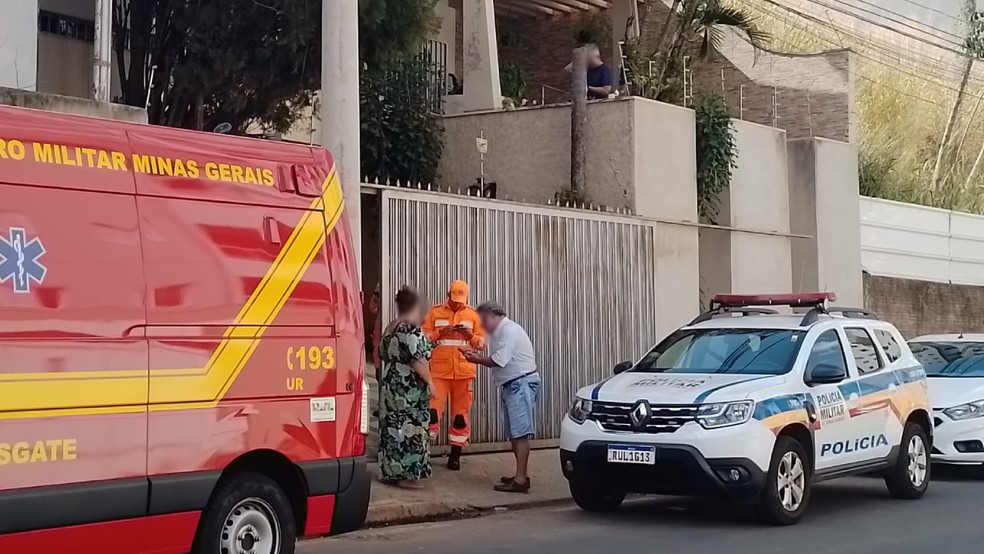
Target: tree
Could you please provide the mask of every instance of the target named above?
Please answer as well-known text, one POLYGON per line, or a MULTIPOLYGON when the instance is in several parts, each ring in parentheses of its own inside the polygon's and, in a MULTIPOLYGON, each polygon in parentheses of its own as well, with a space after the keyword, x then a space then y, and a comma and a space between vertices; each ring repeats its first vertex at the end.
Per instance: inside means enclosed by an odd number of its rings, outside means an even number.
POLYGON ((360 32, 360 59, 367 71, 376 71, 388 68, 400 61, 417 54, 424 41, 436 31, 440 21, 435 14, 436 0, 359 0, 360 32))
POLYGON ((952 136, 953 128, 964 101, 967 86, 973 69, 975 58, 984 57, 984 22, 981 18, 981 14, 976 11, 976 0, 965 0, 964 11, 968 28, 964 44, 966 58, 961 80, 958 86, 957 95, 944 128, 937 153, 930 185, 931 191, 935 192, 940 186, 940 173, 944 157, 949 147, 952 136))
POLYGON ((253 123, 278 132, 287 131, 313 99, 320 86, 320 0, 114 0, 114 45, 122 88, 122 103, 147 108, 150 123, 198 129, 211 129, 221 123, 229 123, 235 133, 242 133, 253 123))
POLYGON ((360 58, 363 63, 360 92, 362 174, 370 178, 385 182, 414 184, 434 182, 442 150, 443 127, 433 112, 438 97, 435 93, 440 83, 447 79, 421 52, 421 48, 441 23, 434 12, 437 0, 360 0, 360 58))

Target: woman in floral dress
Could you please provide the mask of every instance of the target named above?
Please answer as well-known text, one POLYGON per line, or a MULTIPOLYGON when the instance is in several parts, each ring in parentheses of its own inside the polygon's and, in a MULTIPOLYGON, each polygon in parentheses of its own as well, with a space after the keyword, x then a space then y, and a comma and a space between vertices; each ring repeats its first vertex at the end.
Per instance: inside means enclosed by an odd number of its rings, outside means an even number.
POLYGON ((424 318, 423 305, 418 294, 405 286, 397 295, 398 318, 387 327, 380 340, 379 353, 383 366, 381 390, 379 466, 382 481, 405 488, 422 489, 420 480, 429 477, 432 471, 429 452, 430 399, 434 390, 428 364, 433 347, 419 326, 424 318))

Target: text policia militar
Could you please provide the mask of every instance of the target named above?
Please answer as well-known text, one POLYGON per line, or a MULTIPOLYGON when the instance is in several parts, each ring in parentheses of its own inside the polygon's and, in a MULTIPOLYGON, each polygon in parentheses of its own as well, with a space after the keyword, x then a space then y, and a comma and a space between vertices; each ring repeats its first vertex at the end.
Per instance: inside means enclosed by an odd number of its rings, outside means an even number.
POLYGON ((118 151, 42 142, 25 142, 14 139, 7 140, 0 137, 0 160, 31 161, 38 163, 116 171, 132 171, 143 174, 197 179, 204 176, 207 180, 244 184, 275 186, 275 175, 272 169, 252 167, 238 164, 191 160, 135 153, 131 156, 118 151))

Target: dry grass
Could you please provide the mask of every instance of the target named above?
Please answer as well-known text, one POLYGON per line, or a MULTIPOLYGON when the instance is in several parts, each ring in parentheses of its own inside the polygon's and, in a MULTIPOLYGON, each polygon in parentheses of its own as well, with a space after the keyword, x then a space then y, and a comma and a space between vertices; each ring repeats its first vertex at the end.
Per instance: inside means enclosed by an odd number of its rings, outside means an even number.
POLYGON ((968 177, 984 142, 984 104, 975 112, 978 101, 984 93, 984 78, 978 73, 972 78, 953 132, 950 151, 942 166, 943 181, 935 191, 931 187, 933 168, 947 118, 955 100, 960 78, 960 60, 953 53, 928 54, 898 45, 890 45, 856 33, 817 24, 782 11, 766 3, 743 0, 734 3, 756 16, 758 24, 772 35, 771 49, 793 52, 813 52, 842 47, 851 48, 856 54, 855 75, 857 121, 859 138, 861 191, 865 195, 974 213, 984 213, 984 161, 968 183, 968 177))

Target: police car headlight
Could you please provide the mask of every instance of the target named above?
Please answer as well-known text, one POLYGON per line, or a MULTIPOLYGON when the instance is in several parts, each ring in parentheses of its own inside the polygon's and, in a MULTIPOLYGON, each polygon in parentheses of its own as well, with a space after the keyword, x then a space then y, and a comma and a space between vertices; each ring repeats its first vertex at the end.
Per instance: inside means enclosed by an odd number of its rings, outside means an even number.
POLYGON ((751 401, 738 401, 740 402, 718 403, 701 405, 698 409, 696 417, 699 424, 708 429, 724 427, 741 424, 747 422, 751 417, 754 403, 751 401))
POLYGON ((576 398, 569 411, 569 417, 574 421, 580 424, 584 422, 591 413, 593 406, 592 401, 579 398, 576 398))
POLYGON ((977 401, 952 407, 943 410, 943 413, 953 420, 957 421, 984 417, 984 400, 977 401))

